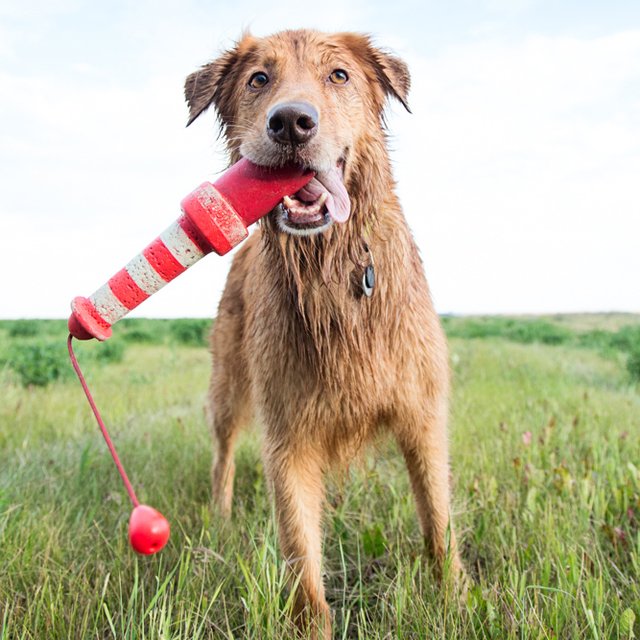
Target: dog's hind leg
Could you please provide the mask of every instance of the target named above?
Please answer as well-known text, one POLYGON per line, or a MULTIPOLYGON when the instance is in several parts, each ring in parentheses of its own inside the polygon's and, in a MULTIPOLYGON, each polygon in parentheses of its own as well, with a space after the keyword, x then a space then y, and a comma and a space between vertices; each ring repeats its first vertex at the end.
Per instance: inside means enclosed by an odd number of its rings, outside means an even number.
POLYGON ((447 399, 436 399, 429 408, 416 409, 411 415, 402 417, 402 424, 398 424, 395 430, 397 439, 406 462, 422 531, 428 551, 435 561, 437 570, 440 575, 448 564, 449 574, 455 581, 464 580, 464 573, 457 547, 456 539, 450 514, 450 496, 448 446, 446 426, 447 420, 447 399))
POLYGON ((323 471, 317 458, 310 451, 300 452, 283 451, 271 442, 265 457, 267 473, 274 496, 280 546, 291 573, 292 585, 295 589, 294 612, 296 624, 313 639, 331 639, 330 611, 326 601, 321 574, 321 558, 322 550, 321 521, 324 498, 323 471))

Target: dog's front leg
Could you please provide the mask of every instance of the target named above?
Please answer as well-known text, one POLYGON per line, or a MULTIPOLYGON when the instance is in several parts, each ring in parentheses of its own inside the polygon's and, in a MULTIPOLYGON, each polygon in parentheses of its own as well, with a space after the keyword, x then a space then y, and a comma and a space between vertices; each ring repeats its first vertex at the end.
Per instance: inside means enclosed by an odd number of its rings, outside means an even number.
POLYGON ((315 453, 308 450, 292 452, 272 443, 266 457, 266 470, 273 492, 281 550, 289 566, 292 587, 296 589, 294 611, 296 623, 303 631, 309 631, 311 638, 331 639, 330 611, 325 596, 321 573, 322 540, 321 535, 321 524, 324 490, 322 466, 315 453))
POLYGON ((438 573, 442 575, 447 563, 449 567, 449 576, 464 589, 465 575, 458 549, 450 512, 449 460, 447 434, 447 405, 446 398, 433 398, 428 408, 418 403, 404 414, 403 418, 394 425, 397 439, 405 459, 414 496, 421 527, 429 553, 435 561, 438 573))

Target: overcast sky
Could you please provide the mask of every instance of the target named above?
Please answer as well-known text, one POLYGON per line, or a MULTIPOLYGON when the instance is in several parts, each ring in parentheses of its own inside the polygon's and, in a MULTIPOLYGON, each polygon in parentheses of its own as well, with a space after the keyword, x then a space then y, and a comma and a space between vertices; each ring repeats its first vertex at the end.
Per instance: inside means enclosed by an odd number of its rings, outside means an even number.
MULTIPOLYGON (((508 313, 623 310, 640 312, 640 3, 636 0, 603 2, 551 0, 362 1, 324 0, 320 3, 246 1, 96 2, 78 0, 0 0, 0 317, 66 317, 71 297, 92 293, 177 217, 179 200, 205 179, 212 179, 226 165, 213 114, 206 114, 187 130, 182 88, 185 76, 231 44, 247 26, 258 36, 291 27, 364 31, 408 61, 413 77, 410 115, 393 105, 390 120, 393 165, 405 211, 419 245, 438 311, 460 313, 508 313)), ((213 316, 230 261, 213 255, 206 258, 145 303, 133 314, 154 317, 213 316)))

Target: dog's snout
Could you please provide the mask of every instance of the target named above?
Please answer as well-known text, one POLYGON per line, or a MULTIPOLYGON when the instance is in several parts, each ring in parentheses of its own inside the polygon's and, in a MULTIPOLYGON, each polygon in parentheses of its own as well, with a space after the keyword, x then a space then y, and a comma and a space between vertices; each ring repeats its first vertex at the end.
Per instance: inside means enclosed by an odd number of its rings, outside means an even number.
POLYGON ((275 106, 269 111, 267 118, 267 131, 270 138, 279 143, 293 145, 302 144, 310 140, 317 133, 319 116, 317 111, 311 104, 303 102, 295 103, 282 103, 275 106))

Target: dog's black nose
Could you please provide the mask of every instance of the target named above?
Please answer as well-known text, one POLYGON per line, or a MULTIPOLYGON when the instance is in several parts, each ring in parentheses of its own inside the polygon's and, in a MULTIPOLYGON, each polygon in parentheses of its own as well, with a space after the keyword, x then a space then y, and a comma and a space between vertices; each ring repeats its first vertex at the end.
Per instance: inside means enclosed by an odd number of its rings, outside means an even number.
POLYGON ((302 144, 309 141, 316 133, 318 128, 318 112, 311 104, 304 102, 278 104, 271 109, 267 117, 267 131, 270 138, 279 143, 293 145, 302 144))

